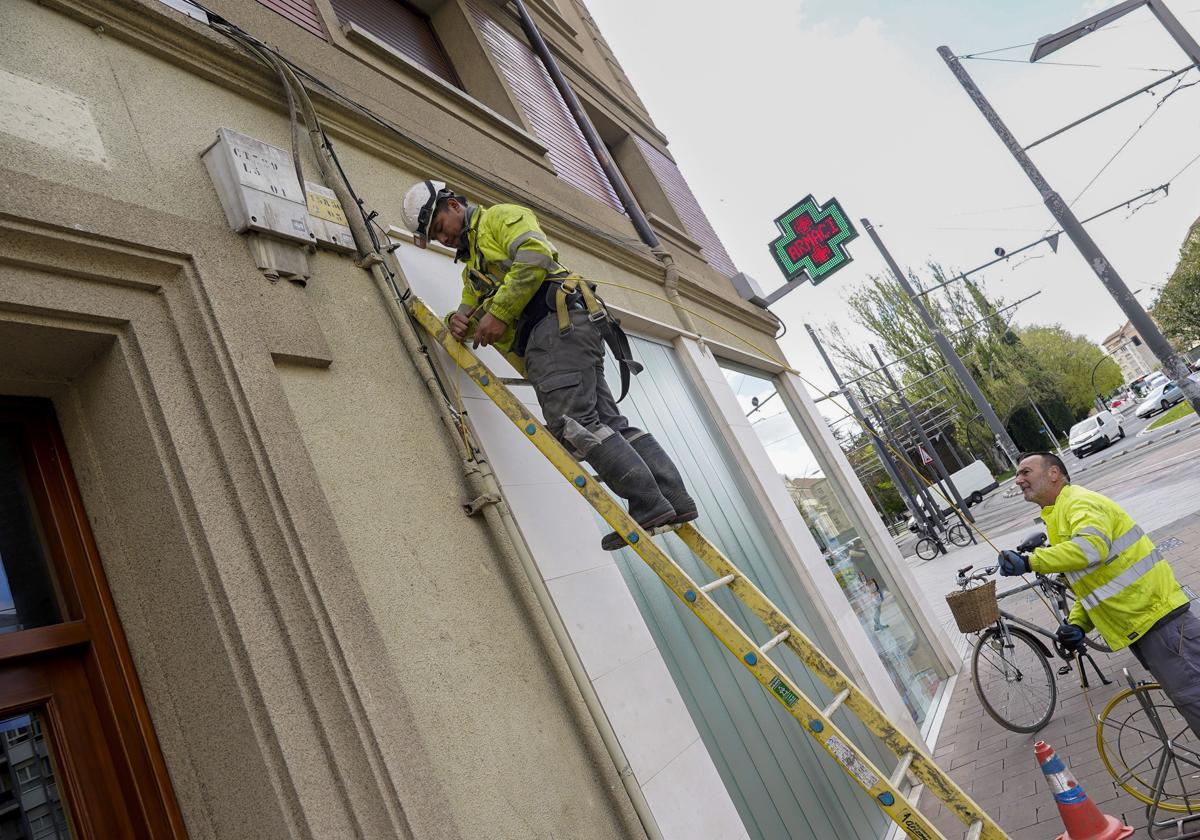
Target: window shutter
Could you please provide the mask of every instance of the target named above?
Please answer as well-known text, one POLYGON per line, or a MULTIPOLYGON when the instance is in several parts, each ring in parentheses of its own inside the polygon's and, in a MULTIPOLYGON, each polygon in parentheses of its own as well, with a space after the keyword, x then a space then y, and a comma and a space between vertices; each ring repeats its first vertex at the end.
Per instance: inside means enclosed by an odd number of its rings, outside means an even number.
POLYGON ((458 88, 462 85, 427 16, 399 0, 331 0, 339 20, 346 22, 353 22, 422 67, 458 88))
POLYGON ((548 155, 559 177, 585 193, 623 212, 623 208, 613 188, 542 63, 527 45, 486 14, 473 2, 467 2, 468 7, 489 51, 527 117, 537 137, 548 149, 548 155))
POLYGON ((328 40, 317 13, 312 0, 258 0, 261 4, 274 11, 323 40, 328 40))
POLYGON ((725 248, 676 164, 656 148, 635 134, 634 139, 683 223, 686 233, 701 246, 704 257, 711 266, 731 278, 737 271, 725 248))

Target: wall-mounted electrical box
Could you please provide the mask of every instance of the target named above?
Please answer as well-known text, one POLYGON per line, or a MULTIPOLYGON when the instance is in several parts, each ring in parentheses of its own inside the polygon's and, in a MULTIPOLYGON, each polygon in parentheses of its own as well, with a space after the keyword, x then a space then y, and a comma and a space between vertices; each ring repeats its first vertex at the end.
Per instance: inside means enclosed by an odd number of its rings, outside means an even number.
POLYGON ((203 152, 202 159, 216 187, 221 204, 231 228, 238 233, 250 234, 248 244, 259 268, 272 280, 283 278, 302 284, 311 276, 308 255, 316 248, 326 248, 345 253, 354 253, 355 245, 345 214, 334 192, 323 185, 306 181, 302 191, 291 153, 230 129, 220 128, 215 143, 203 152))
POLYGON ((308 227, 308 208, 289 152, 229 129, 220 128, 216 142, 203 153, 202 158, 216 186, 219 198, 230 226, 239 233, 253 231, 305 244, 314 244, 316 239, 308 227))
POLYGON ((355 245, 346 217, 334 191, 322 185, 305 181, 308 216, 307 220, 311 233, 315 235, 317 245, 348 253, 355 252, 355 245))

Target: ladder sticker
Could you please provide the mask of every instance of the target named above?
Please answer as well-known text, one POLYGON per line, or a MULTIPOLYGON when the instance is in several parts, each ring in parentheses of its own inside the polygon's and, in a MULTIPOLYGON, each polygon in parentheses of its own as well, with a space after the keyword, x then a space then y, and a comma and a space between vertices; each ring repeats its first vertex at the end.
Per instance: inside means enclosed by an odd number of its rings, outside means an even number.
POLYGON ((911 838, 917 838, 917 840, 933 840, 930 834, 928 834, 917 820, 917 815, 910 811, 905 811, 899 818, 900 824, 904 827, 911 838))
POLYGON ((788 708, 792 708, 798 700, 798 695, 794 692, 778 677, 774 677, 769 684, 771 691, 779 697, 788 708))
POLYGON ((880 781, 879 777, 868 767, 848 745, 835 735, 831 735, 823 742, 828 750, 864 788, 871 789, 880 781))

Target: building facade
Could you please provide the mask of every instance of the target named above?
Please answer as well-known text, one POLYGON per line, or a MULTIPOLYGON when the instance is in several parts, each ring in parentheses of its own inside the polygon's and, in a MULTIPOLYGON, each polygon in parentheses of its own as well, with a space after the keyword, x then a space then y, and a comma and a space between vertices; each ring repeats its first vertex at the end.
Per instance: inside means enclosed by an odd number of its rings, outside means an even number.
MULTIPOLYGON (((283 84, 302 85, 396 272, 439 313, 455 307, 461 269, 443 249, 418 250, 398 224, 402 192, 416 179, 435 176, 483 205, 505 201, 531 206, 567 266, 598 282, 646 368, 621 408, 672 452, 702 509, 701 527, 909 733, 929 732, 957 660, 800 379, 779 361, 775 321, 733 292, 734 265, 585 6, 577 0, 528 0, 533 19, 673 264, 666 266, 640 240, 597 156, 508 5, 478 0, 212 0, 207 11, 184 0, 11 0, 0 5, 0 650, 0 739, 19 733, 4 760, 37 763, 44 802, 24 807, 25 775, 0 788, 0 823, 75 838, 605 838, 880 837, 887 828, 878 810, 630 552, 600 551, 605 526, 473 384, 432 351, 444 394, 432 399, 420 357, 405 351, 399 310, 340 239, 339 207, 283 84), (797 509, 782 474, 823 477, 822 490, 797 509), (464 420, 473 455, 460 459, 446 411, 464 420), (470 489, 481 470, 496 475, 499 498, 474 498, 470 489), (256 200, 240 232, 228 190, 256 200), (478 505, 502 509, 507 530, 492 531, 478 505), (774 394, 768 423, 748 414, 774 394), (217 151, 243 170, 217 174, 217 151), (819 545, 811 523, 831 525, 819 545)), ((860 726, 844 726, 885 769, 893 762, 860 726)), ((803 689, 828 702, 824 688, 796 662, 788 668, 803 689)), ((696 578, 703 573, 673 536, 661 542, 696 578)), ((765 630, 733 602, 721 604, 757 638, 765 630)), ((518 376, 491 350, 480 355, 500 375, 518 376)), ((529 387, 513 388, 536 411, 529 387)))
POLYGON ((1127 383, 1131 383, 1159 369, 1161 365, 1156 357, 1149 351, 1141 337, 1128 321, 1122 327, 1104 339, 1103 346, 1117 363, 1127 383))

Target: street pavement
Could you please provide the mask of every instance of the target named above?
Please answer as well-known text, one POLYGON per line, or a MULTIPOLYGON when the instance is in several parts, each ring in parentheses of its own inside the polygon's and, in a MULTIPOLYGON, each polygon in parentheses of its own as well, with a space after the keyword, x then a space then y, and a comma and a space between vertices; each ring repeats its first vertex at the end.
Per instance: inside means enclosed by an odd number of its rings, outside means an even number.
MULTIPOLYGON (((1086 700, 1099 712, 1110 697, 1123 687, 1122 667, 1139 679, 1149 679, 1128 650, 1114 655, 1096 654, 1096 661, 1114 684, 1102 687, 1094 678, 1087 697, 1081 692, 1076 672, 1058 677, 1059 700, 1053 718, 1038 734, 1022 735, 1002 728, 983 712, 971 683, 968 660, 960 671, 934 746, 936 757, 943 767, 1016 840, 1048 840, 1064 831, 1054 801, 1033 756, 1033 743, 1043 738, 1057 750, 1091 798, 1106 812, 1119 816, 1137 829, 1134 839, 1146 838, 1144 806, 1115 784, 1097 753, 1095 727, 1086 700)), ((1118 500, 1164 550, 1180 581, 1200 590, 1200 420, 1188 419, 1138 439, 1131 425, 1124 440, 1110 449, 1079 461, 1071 457, 1067 462, 1073 482, 1118 500)), ((929 562, 907 558, 919 591, 928 599, 925 609, 945 628, 966 660, 972 638, 958 633, 943 596, 954 589, 957 567, 995 565, 997 550, 1014 546, 1026 535, 1039 529, 1038 509, 1017 495, 1005 496, 1011 480, 973 510, 979 527, 991 542, 956 549, 929 562)), ((1053 617, 1031 592, 1011 598, 1004 608, 1052 630, 1053 617)), ((931 797, 925 795, 920 804, 949 838, 963 835, 963 825, 931 797)), ((1020 579, 1002 579, 1000 590, 1021 584, 1020 579)))

